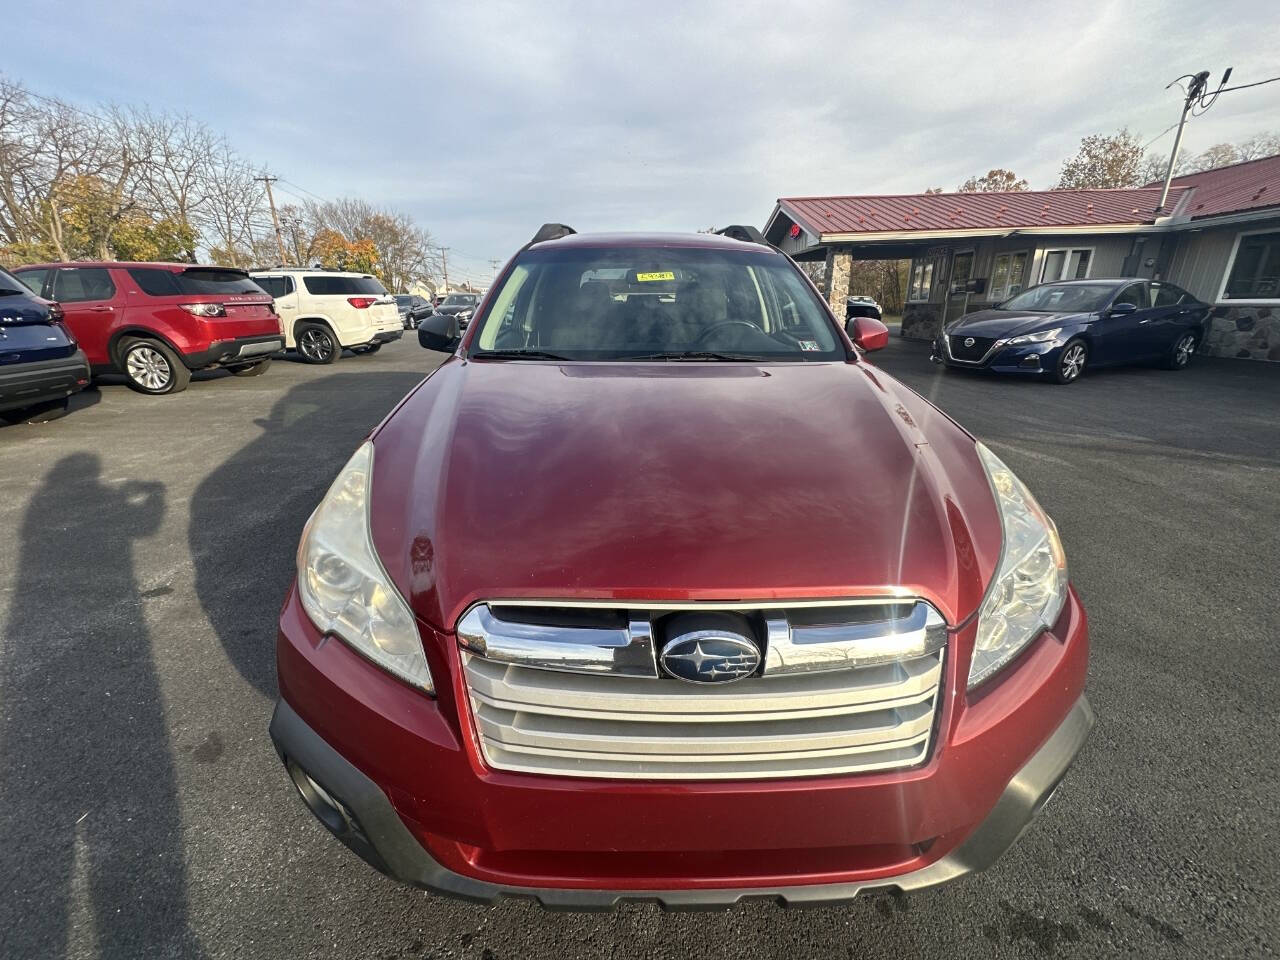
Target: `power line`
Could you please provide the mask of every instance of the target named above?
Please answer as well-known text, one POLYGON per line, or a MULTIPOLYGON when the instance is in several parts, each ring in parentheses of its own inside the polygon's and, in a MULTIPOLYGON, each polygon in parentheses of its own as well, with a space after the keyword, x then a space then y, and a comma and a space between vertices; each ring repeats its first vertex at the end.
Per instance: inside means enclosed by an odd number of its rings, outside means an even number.
POLYGON ((1280 81, 1280 77, 1274 77, 1269 79, 1260 81, 1253 83, 1220 89, 1217 93, 1232 92, 1238 90, 1246 89, 1274 82, 1280 81))

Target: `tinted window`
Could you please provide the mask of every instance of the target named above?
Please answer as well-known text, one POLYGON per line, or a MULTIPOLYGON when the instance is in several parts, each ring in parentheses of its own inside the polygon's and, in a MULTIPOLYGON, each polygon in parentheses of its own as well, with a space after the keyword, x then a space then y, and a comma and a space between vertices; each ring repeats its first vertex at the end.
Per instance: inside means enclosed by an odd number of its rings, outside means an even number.
POLYGON ((1280 232, 1242 236, 1223 296, 1228 299, 1280 299, 1280 232))
POLYGON ((1061 283, 1036 286, 1004 302, 998 309, 1014 311, 1069 312, 1090 312, 1100 309, 1116 288, 1113 284, 1077 283, 1061 283))
POLYGON ((382 284, 374 277, 359 277, 318 275, 304 277, 303 282, 307 292, 316 295, 338 295, 342 296, 361 295, 385 295, 386 291, 382 284))
POLYGON ((206 295, 244 295, 262 293, 261 288, 240 271, 201 269, 177 271, 154 268, 129 268, 128 272, 144 293, 151 296, 206 295))
POLYGON ((1134 283, 1124 288, 1116 297, 1112 304, 1129 303, 1140 309, 1149 306, 1148 295, 1143 283, 1134 283))
MULTIPOLYGON (((49 273, 49 269, 33 269, 22 271, 15 275, 11 275, 1 270, 0 273, 6 278, 13 276, 21 282, 16 288, 20 289, 24 288, 38 296, 42 295, 43 284, 49 273)), ((9 287, 10 285, 7 280, 1 286, 9 287)))
POLYGON ((707 353, 766 360, 796 361, 845 359, 846 354, 827 313, 809 285, 787 258, 765 252, 687 248, 624 247, 532 250, 524 253, 490 300, 472 355, 480 357, 487 351, 543 351, 572 359, 615 360, 707 353))
POLYGON ((412 306, 414 301, 414 297, 407 295, 396 295, 394 299, 398 305, 407 308, 412 306))
POLYGON ((1153 307, 1166 307, 1176 305, 1183 301, 1184 293, 1180 289, 1169 284, 1153 283, 1151 286, 1154 294, 1153 307))
POLYGON ((68 268, 55 271, 53 293, 54 299, 66 303, 106 300, 114 297, 116 289, 108 270, 103 268, 68 268))
POLYGON ((281 298, 293 292, 294 288, 293 278, 288 276, 273 276, 271 277, 254 277, 254 282, 274 298, 281 298))

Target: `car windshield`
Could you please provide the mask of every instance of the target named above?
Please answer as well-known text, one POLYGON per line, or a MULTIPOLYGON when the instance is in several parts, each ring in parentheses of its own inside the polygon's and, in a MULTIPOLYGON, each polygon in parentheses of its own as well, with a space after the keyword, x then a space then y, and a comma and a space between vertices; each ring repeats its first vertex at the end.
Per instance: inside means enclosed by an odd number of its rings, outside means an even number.
POLYGON ((407 307, 413 305, 413 298, 408 295, 395 295, 394 299, 398 305, 407 307))
POLYGON ((476 295, 462 294, 454 294, 445 298, 441 305, 444 306, 470 306, 475 304, 477 299, 476 295))
POLYGON ((768 251, 638 246, 613 248, 578 247, 535 249, 523 253, 490 300, 470 355, 539 353, 548 359, 623 360, 746 359, 789 361, 845 360, 845 349, 813 289, 788 260, 768 251))
POLYGON ((997 309, 1007 311, 1052 312, 1090 312, 1101 309, 1117 288, 1114 284, 1060 283, 1033 287, 1005 301, 997 309))

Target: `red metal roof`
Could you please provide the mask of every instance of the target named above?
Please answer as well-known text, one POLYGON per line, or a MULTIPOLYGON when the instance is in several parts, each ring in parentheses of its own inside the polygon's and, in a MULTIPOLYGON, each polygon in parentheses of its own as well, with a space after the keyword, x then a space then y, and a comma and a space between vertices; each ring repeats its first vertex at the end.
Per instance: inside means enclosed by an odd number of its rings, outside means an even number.
MULTIPOLYGON (((1115 225, 1153 223, 1161 191, 1158 187, 1115 189, 897 195, 781 198, 778 202, 784 213, 817 235, 913 231, 926 232, 1057 226, 1115 225)), ((1171 192, 1165 214, 1173 208, 1186 188, 1177 186, 1171 192)))
POLYGON ((1195 219, 1280 205, 1280 154, 1235 164, 1200 173, 1174 177, 1172 184, 1195 189, 1185 207, 1179 212, 1195 219))

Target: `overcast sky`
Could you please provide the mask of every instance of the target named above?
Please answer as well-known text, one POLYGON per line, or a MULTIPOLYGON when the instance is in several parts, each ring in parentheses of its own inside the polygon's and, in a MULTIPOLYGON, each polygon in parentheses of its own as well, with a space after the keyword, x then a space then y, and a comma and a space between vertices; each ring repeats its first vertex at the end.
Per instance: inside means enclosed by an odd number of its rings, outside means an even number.
MULTIPOLYGON (((285 180, 279 186, 298 195, 356 195, 407 210, 454 251, 450 262, 476 279, 489 277, 488 258, 507 258, 543 221, 563 221, 579 229, 694 229, 737 222, 763 224, 777 196, 921 191, 1002 165, 1046 188, 1084 135, 1127 127, 1150 140, 1177 119, 1180 95, 1163 87, 1179 74, 1234 66, 1233 85, 1280 75, 1280 2, 1075 3, 693 3, 464 3, 445 7, 410 2, 206 4, 47 2, 21 16, 6 15, 3 71, 40 92, 87 106, 107 100, 190 112, 226 134, 241 152, 285 180)), ((1280 83, 1225 96, 1187 129, 1187 151, 1280 128, 1280 83)), ((1171 132, 1155 148, 1171 148, 1171 132)))

